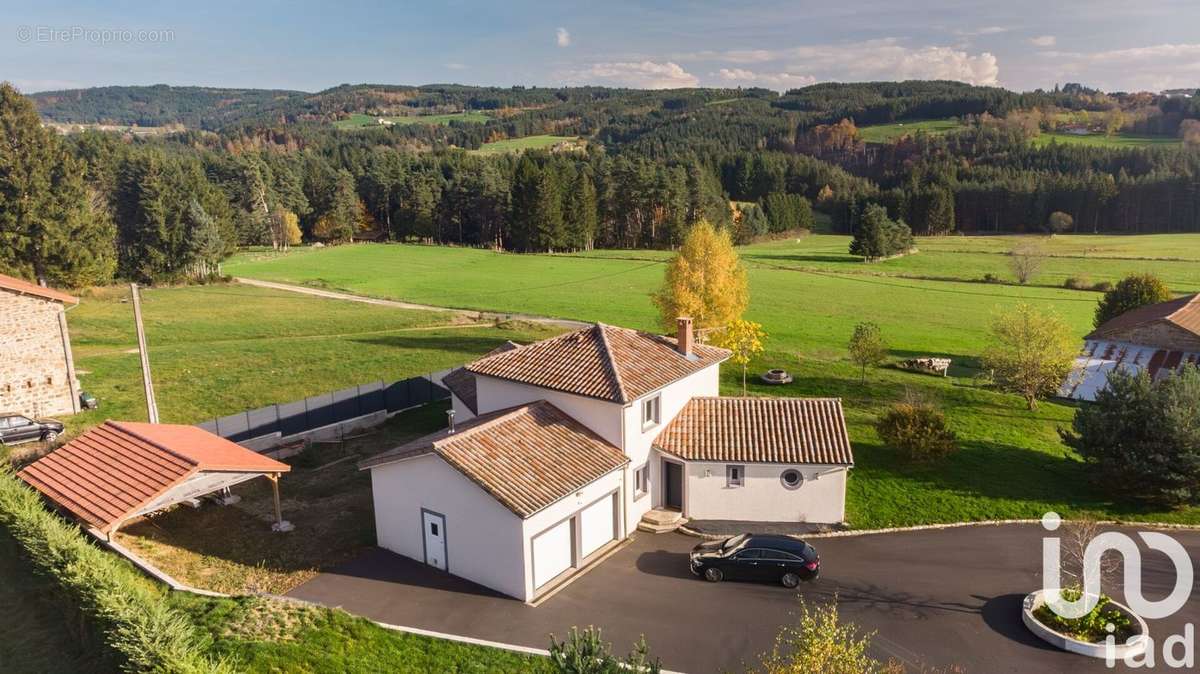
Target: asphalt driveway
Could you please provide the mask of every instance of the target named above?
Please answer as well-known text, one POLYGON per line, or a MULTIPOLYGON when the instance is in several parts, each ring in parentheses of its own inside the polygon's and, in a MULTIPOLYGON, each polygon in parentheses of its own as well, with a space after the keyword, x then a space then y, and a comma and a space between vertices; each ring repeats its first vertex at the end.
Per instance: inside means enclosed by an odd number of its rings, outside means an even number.
MULTIPOLYGON (((536 608, 380 549, 372 551, 295 589, 290 596, 333 606, 383 622, 541 648, 547 647, 550 633, 562 636, 571 626, 597 625, 618 652, 625 652, 642 633, 667 668, 691 672, 742 671, 771 646, 780 626, 792 622, 796 604, 795 593, 779 586, 729 582, 713 585, 694 578, 688 570, 687 553, 698 540, 677 534, 640 534, 627 546, 536 608)), ((969 672, 1107 672, 1104 662, 1056 651, 1029 634, 1020 621, 1019 608, 1024 594, 1040 586, 1042 528, 1035 525, 1004 525, 814 540, 822 559, 823 578, 798 590, 805 600, 820 603, 837 595, 843 616, 876 633, 872 646, 874 658, 899 660, 912 667, 961 665, 969 672)), ((1161 598, 1174 586, 1174 571, 1163 555, 1143 551, 1143 591, 1149 600, 1161 598)), ((1196 591, 1182 613, 1149 624, 1156 640, 1182 632, 1184 623, 1200 623, 1200 597, 1196 591)), ((1195 560, 1200 559, 1200 534, 1172 532, 1195 560)))

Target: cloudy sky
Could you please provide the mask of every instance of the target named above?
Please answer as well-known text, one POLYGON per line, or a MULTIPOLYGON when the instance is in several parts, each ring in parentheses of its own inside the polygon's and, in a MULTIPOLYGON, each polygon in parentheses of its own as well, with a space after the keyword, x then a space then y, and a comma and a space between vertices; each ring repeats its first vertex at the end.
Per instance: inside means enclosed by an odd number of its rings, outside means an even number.
POLYGON ((62 0, 52 3, 26 3, 0 11, 0 76, 26 91, 115 84, 172 84, 318 90, 343 83, 417 84, 439 82, 492 85, 594 84, 637 87, 758 86, 781 90, 817 82, 940 78, 1026 90, 1074 81, 1109 90, 1153 90, 1200 85, 1200 2, 1193 0, 1091 1, 1057 0, 986 2, 966 0, 663 2, 528 2, 516 0, 366 3, 349 0, 327 3, 212 0, 179 8, 142 2, 79 3, 62 0))

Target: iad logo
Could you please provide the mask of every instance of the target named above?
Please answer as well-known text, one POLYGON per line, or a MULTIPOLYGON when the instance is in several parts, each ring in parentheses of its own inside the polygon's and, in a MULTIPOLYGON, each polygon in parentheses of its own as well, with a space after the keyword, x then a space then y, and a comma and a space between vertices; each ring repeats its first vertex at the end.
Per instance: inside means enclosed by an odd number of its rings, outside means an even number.
MULTIPOLYGON (((1164 553, 1174 565, 1176 576, 1175 586, 1167 597, 1158 601, 1147 600, 1142 593, 1142 563, 1141 552, 1133 538, 1123 533, 1108 531, 1091 536, 1077 553, 1080 568, 1074 572, 1076 589, 1080 591, 1076 600, 1067 600, 1062 593, 1062 549, 1060 537, 1043 537, 1043 563, 1044 595, 1047 606, 1056 614, 1065 619, 1079 619, 1089 614, 1099 602, 1102 591, 1103 567, 1106 553, 1117 552, 1121 556, 1124 572, 1124 596, 1126 605, 1141 618, 1160 619, 1173 615, 1184 607, 1192 591, 1194 570, 1187 552, 1179 542, 1165 534, 1157 532, 1137 532, 1138 537, 1151 549, 1164 553)), ((1163 662, 1172 667, 1192 667, 1194 659, 1194 628, 1188 624, 1183 635, 1172 635, 1163 641, 1163 662), (1181 644, 1185 649, 1185 657, 1175 658, 1175 650, 1181 644)), ((1129 639, 1145 639, 1149 642, 1139 661, 1125 663, 1134 667, 1154 667, 1154 641, 1146 634, 1129 639)), ((1057 513, 1049 512, 1042 517, 1042 525, 1048 531, 1057 531, 1063 522, 1057 513)), ((1115 637, 1108 636, 1108 666, 1115 666, 1115 637)))

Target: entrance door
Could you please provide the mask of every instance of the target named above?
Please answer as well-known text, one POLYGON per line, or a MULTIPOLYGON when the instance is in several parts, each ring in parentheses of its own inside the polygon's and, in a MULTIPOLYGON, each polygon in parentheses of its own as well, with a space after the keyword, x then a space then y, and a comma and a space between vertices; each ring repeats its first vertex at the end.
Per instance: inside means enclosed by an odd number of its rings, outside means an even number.
POLYGON ((664 489, 663 506, 670 508, 674 508, 682 510, 683 488, 682 465, 663 459, 664 485, 664 489))
POLYGON ((445 522, 444 516, 428 511, 422 511, 422 516, 424 536, 425 563, 436 568, 443 570, 447 569, 445 522))

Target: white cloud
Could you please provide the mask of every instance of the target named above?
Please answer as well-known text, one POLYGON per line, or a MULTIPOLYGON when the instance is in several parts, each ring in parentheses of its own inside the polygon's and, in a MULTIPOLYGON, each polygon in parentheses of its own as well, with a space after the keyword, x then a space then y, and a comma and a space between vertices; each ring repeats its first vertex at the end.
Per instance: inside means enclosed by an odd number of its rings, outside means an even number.
POLYGON ((999 26, 987 26, 976 31, 972 34, 979 35, 990 35, 1003 33, 1008 31, 1008 28, 999 26))
POLYGON ((762 86, 780 91, 807 86, 818 82, 816 77, 809 75, 801 75, 787 72, 771 73, 757 72, 742 68, 723 68, 710 75, 730 84, 756 86, 762 86))
POLYGON ((608 62, 596 63, 586 68, 567 72, 563 77, 570 84, 605 84, 650 89, 684 88, 697 86, 699 81, 697 77, 689 73, 676 63, 669 61, 662 63, 647 60, 638 62, 608 62))
POLYGON ((568 47, 571 43, 571 36, 568 30, 563 27, 558 27, 556 30, 556 43, 558 47, 563 48, 568 47))
POLYGON ((81 88, 89 85, 70 80, 54 79, 16 79, 7 80, 19 91, 24 94, 34 93, 44 91, 51 91, 81 88))
POLYGON ((1042 47, 1051 47, 1056 45, 1056 37, 1052 35, 1043 35, 1041 36, 1037 36, 1029 39, 1029 42, 1035 46, 1042 47))
POLYGON ((453 70, 463 70, 468 67, 464 64, 456 62, 449 62, 444 64, 445 68, 453 70))
POLYGON ((682 61, 697 60, 711 62, 732 72, 748 64, 776 64, 759 70, 786 74, 803 73, 817 81, 849 81, 921 79, 949 79, 980 85, 997 85, 999 76, 997 57, 988 52, 971 53, 962 48, 943 46, 910 47, 893 38, 852 43, 815 44, 783 49, 710 51, 677 56, 682 61))
POLYGON ((1062 78, 1069 78, 1111 91, 1124 90, 1158 90, 1171 88, 1194 87, 1200 79, 1200 43, 1164 44, 1091 52, 1073 52, 1051 51, 1042 52, 1041 56, 1052 61, 1048 65, 1062 78))

